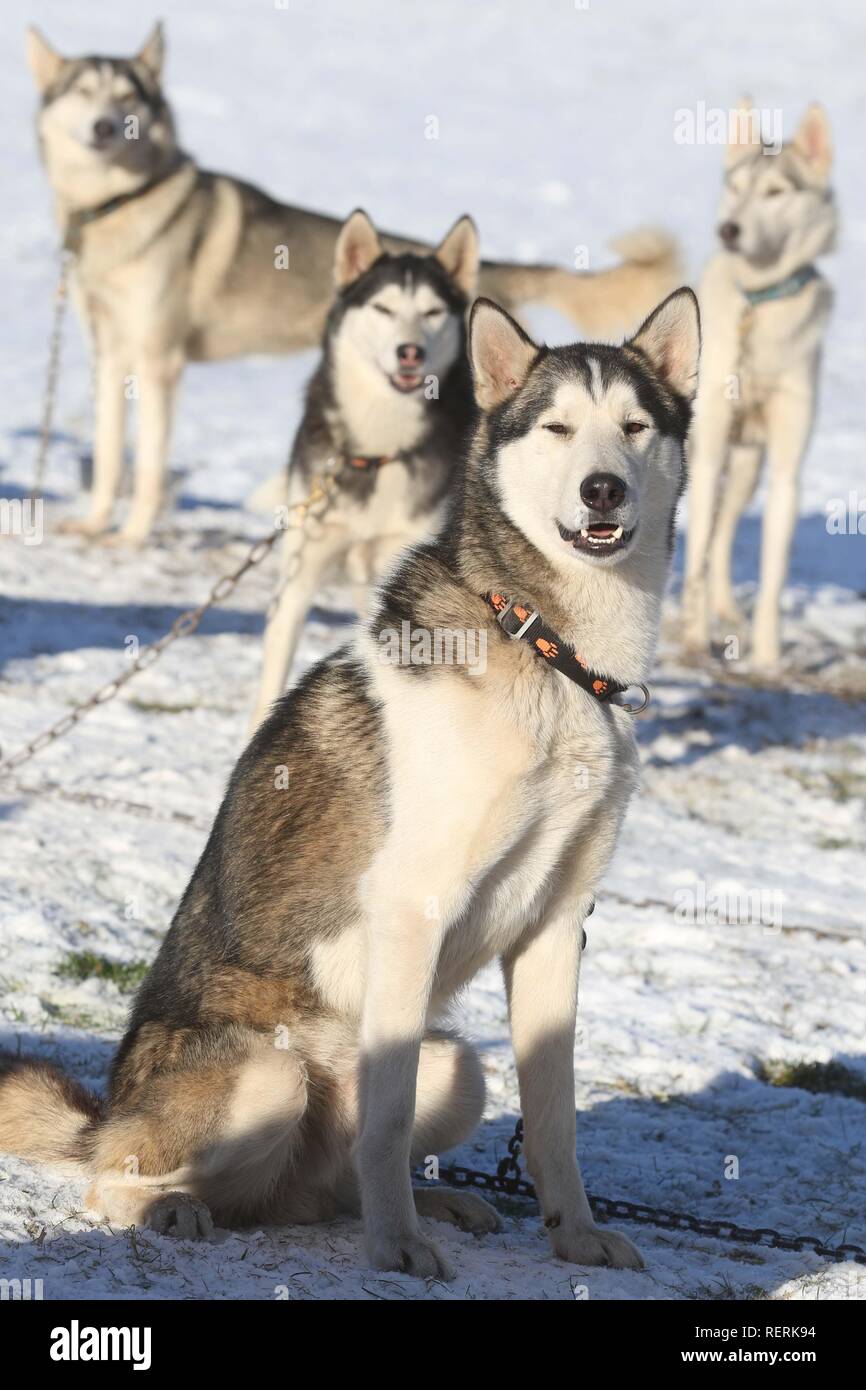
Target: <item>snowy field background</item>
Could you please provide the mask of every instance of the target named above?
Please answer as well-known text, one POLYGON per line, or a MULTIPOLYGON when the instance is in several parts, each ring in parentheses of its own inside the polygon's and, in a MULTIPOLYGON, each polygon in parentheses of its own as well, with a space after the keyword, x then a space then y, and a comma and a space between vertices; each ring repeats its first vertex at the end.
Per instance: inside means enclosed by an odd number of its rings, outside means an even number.
MULTIPOLYGON (((861 68, 866 19, 845 3, 733 0, 721 9, 675 0, 654 7, 631 0, 440 3, 174 0, 159 7, 168 27, 167 84, 185 144, 204 164, 254 180, 285 200, 342 214, 361 202, 380 224, 435 238, 465 209, 478 218, 485 254, 570 261, 575 245, 588 245, 594 268, 607 263, 606 238, 635 224, 660 221, 681 236, 693 278, 711 248, 721 151, 673 143, 674 111, 699 103, 728 107, 744 89, 763 107, 782 108, 788 134, 809 99, 823 99, 833 120, 844 237, 827 269, 840 294, 825 361, 822 409, 807 465, 786 618, 787 674, 774 686, 751 681, 746 663, 679 665, 672 604, 649 714, 639 724, 645 776, 591 925, 582 981, 582 1039, 576 1053, 580 1150, 587 1187, 601 1194, 864 1245, 865 764, 864 537, 826 535, 826 504, 864 486, 864 99, 861 68), (687 892, 759 894, 781 910, 781 928, 682 923, 675 908, 687 892), (793 1066, 836 1061, 846 1071, 816 1072, 818 1091, 803 1090, 793 1066), (440 140, 424 140, 427 115, 439 116, 440 140), (729 1155, 739 1158, 739 1179, 724 1177, 729 1155)), ((242 741, 258 670, 263 611, 275 576, 269 562, 149 672, 3 786, 0 806, 0 1045, 59 1060, 86 1083, 101 1087, 135 982, 154 953, 192 869, 242 741), (92 974, 84 952, 118 967, 92 974)), ((153 640, 235 563, 265 523, 241 506, 255 484, 282 465, 313 356, 190 368, 185 379, 173 452, 179 505, 145 554, 106 551, 53 533, 54 522, 76 508, 78 466, 90 439, 88 369, 76 326, 66 339, 44 544, 0 539, 0 742, 8 753, 122 668, 125 637, 153 640)), ((550 1262, 535 1210, 506 1203, 506 1231, 482 1241, 439 1228, 460 1272, 452 1286, 365 1271, 357 1223, 222 1235, 213 1247, 107 1228, 82 1212, 84 1186, 0 1157, 0 1277, 42 1278, 46 1298, 272 1298, 281 1286, 294 1298, 571 1299, 577 1282, 595 1299, 862 1298, 866 1274, 855 1266, 624 1225, 647 1259, 646 1272, 583 1271, 550 1262)), ((6 215, 0 225, 0 290, 3 306, 0 496, 25 496, 32 476, 54 273, 55 234, 31 125, 35 98, 23 57, 23 25, 35 20, 62 51, 132 52, 154 18, 140 4, 6 0, 0 92, 6 215)), ((489 1087, 487 1123, 459 1161, 493 1169, 512 1129, 518 1100, 501 984, 492 968, 467 993, 464 1024, 482 1047, 489 1087)), ((344 595, 329 594, 306 631, 300 666, 345 638, 344 595)), ((746 604, 757 574, 760 499, 744 523, 736 560, 746 604)), ((567 324, 538 312, 530 324, 552 340, 570 336, 567 324)))

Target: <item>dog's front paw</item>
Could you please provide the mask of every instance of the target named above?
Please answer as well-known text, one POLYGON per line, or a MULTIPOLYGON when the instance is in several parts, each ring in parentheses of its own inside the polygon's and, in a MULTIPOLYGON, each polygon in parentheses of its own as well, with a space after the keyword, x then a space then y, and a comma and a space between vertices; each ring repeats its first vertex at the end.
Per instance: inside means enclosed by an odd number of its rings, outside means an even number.
POLYGON ((120 530, 100 538, 101 543, 108 548, 121 549, 141 549, 147 541, 151 530, 146 527, 131 527, 127 525, 120 530))
POLYGON ((457 1273, 446 1260, 435 1243, 418 1233, 410 1232, 399 1236, 380 1236, 367 1239, 368 1260, 373 1268, 384 1271, 397 1271, 419 1278, 435 1278, 443 1280, 453 1280, 457 1273))
POLYGON ((778 625, 774 622, 765 622, 759 615, 755 621, 752 634, 751 661, 753 669, 768 673, 778 667, 781 661, 782 652, 778 625))
POLYGON ((746 627, 746 619, 745 615, 732 594, 723 594, 713 600, 712 608, 713 616, 729 631, 737 633, 746 627))
POLYGON ((208 1206, 184 1192, 170 1192, 161 1197, 150 1206, 147 1212, 147 1225, 155 1232, 183 1239, 212 1239, 214 1232, 213 1222, 208 1206))
POLYGON ((682 600, 681 635, 681 642, 686 651, 697 654, 709 651, 711 637, 710 610, 707 592, 704 585, 693 581, 684 588, 682 600))
POLYGON ((87 517, 68 517, 58 522, 56 529, 58 533, 81 536, 88 539, 100 537, 108 530, 110 523, 109 517, 104 516, 91 516, 87 517))
POLYGON ((581 1265, 590 1266, 603 1266, 614 1268, 643 1269, 644 1263, 639 1252, 627 1237, 616 1231, 591 1225, 569 1229, 561 1225, 549 1231, 552 1248, 558 1258, 581 1265))

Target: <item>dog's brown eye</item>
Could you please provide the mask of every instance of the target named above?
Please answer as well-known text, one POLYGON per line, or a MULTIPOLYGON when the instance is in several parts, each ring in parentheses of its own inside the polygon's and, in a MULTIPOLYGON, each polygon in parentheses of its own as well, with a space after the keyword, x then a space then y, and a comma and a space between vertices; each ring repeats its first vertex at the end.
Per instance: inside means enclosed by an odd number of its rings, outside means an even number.
POLYGON ((392 317, 393 315, 392 311, 383 305, 379 304, 374 304, 373 306, 376 311, 385 316, 392 317))
POLYGON ((781 195, 785 190, 779 187, 774 187, 766 190, 765 192, 765 196, 772 197, 781 195))
POLYGON ((569 433, 568 427, 558 422, 545 423, 543 428, 551 433, 562 436, 569 433))
POLYGON ((425 312, 424 317, 427 319, 435 319, 442 315, 445 311, 441 308, 433 308, 425 312))
POLYGON ((637 435, 645 431, 648 427, 646 423, 639 421, 631 421, 626 423, 623 427, 625 434, 631 436, 637 435))

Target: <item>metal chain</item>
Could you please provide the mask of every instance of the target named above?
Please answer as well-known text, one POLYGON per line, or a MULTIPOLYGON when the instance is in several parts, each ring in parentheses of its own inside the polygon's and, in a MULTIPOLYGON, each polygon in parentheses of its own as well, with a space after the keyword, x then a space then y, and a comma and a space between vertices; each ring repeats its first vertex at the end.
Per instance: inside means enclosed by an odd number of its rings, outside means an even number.
POLYGON ((60 253, 60 272, 54 298, 54 309, 49 344, 49 351, 38 449, 34 474, 33 495, 35 499, 41 498, 51 438, 60 361, 64 320, 69 296, 69 277, 74 254, 64 246, 60 253))
POLYGON ((204 616, 214 605, 230 596, 246 573, 264 559, 284 531, 303 528, 309 515, 321 516, 331 502, 339 477, 332 473, 314 481, 311 492, 305 499, 290 506, 287 511, 296 518, 285 527, 276 526, 270 535, 253 543, 241 564, 233 571, 217 580, 205 601, 180 615, 165 634, 143 648, 137 657, 129 663, 128 668, 74 707, 51 727, 37 735, 8 758, 0 758, 0 777, 4 777, 75 727, 90 711, 114 698, 128 682, 159 659, 167 648, 180 638, 195 631, 204 616), (324 501, 326 507, 316 511, 324 501))
MULTIPOLYGON (((788 1235, 771 1228, 747 1228, 730 1221, 705 1219, 691 1214, 601 1196, 588 1191, 587 1196, 594 1215, 604 1220, 614 1218, 676 1231, 688 1231, 700 1236, 795 1252, 809 1251, 823 1257, 866 1265, 866 1249, 851 1242, 832 1247, 812 1235, 788 1235)), ((470 1187, 538 1200, 534 1185, 522 1176, 519 1161, 524 1135, 523 1118, 519 1117, 508 1145, 508 1154, 499 1163, 495 1174, 457 1166, 440 1169, 439 1178, 457 1187, 470 1187)))
POLYGON ((99 810, 143 817, 158 821, 180 822, 205 833, 211 828, 211 823, 202 821, 189 813, 171 808, 160 808, 144 803, 108 796, 101 793, 69 789, 56 782, 44 780, 37 785, 15 781, 10 782, 6 791, 28 797, 51 796, 75 804, 87 805, 99 810))

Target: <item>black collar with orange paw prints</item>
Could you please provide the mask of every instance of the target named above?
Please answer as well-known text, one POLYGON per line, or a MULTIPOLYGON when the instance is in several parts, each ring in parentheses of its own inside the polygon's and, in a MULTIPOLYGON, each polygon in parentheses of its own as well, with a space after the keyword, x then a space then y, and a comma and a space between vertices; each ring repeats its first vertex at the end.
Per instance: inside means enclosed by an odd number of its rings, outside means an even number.
POLYGON ((508 638, 527 641, 540 657, 600 702, 610 702, 632 713, 639 713, 650 703, 649 689, 643 684, 624 685, 591 670, 570 644, 564 642, 554 630, 546 626, 536 611, 498 592, 490 592, 482 596, 495 613, 498 625, 508 638))

